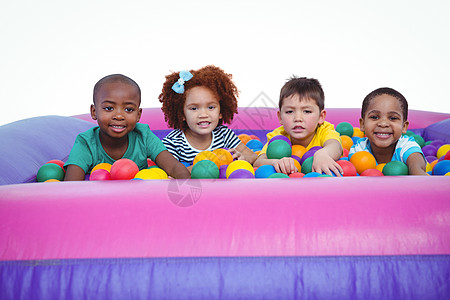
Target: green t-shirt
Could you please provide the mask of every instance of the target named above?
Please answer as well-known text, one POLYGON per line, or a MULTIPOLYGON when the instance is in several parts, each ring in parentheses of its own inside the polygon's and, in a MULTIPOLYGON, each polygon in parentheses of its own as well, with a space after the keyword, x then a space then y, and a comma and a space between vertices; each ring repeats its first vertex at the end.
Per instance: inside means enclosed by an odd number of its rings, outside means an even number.
MULTIPOLYGON (((96 126, 78 135, 75 142, 65 166, 71 165, 76 165, 82 168, 87 175, 98 163, 108 163, 112 164, 116 161, 106 153, 101 144, 99 136, 99 127, 96 126)), ((154 161, 159 154, 166 149, 161 140, 152 132, 147 124, 137 123, 135 129, 128 134, 129 141, 127 150, 122 158, 132 159, 138 166, 140 170, 148 167, 147 157, 154 161)))

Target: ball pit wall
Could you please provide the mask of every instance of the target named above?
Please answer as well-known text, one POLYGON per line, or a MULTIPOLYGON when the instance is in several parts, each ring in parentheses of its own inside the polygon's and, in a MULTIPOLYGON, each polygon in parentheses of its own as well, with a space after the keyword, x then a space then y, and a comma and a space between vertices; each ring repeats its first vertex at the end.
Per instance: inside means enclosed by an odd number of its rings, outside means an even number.
MULTIPOLYGON (((447 299, 450 294, 450 187, 448 176, 363 177, 341 178, 118 181, 114 182, 17 183, 0 185, 0 299, 32 298, 37 299, 62 298, 131 299, 283 299, 287 298, 344 299, 350 298, 371 299, 447 299)), ((37 146, 42 140, 24 140, 34 152, 33 164, 42 164, 58 155, 68 155, 76 134, 92 126, 82 115, 75 118, 56 117, 60 130, 68 134, 46 142, 47 151, 40 151, 37 146), (65 127, 65 120, 72 123, 65 127)), ((250 130, 257 134, 277 127, 276 110, 264 108, 242 108, 230 127, 236 130, 250 130)), ((430 126, 448 121, 449 115, 417 112, 421 117, 415 121, 413 112, 410 117, 412 127, 424 134, 430 126)), ((330 110, 326 119, 334 123, 348 121, 357 127, 358 109, 330 110)), ((160 109, 145 109, 141 122, 148 122, 153 130, 163 133, 166 129, 160 109)), ((445 138, 449 131, 445 129, 439 137, 445 138)))

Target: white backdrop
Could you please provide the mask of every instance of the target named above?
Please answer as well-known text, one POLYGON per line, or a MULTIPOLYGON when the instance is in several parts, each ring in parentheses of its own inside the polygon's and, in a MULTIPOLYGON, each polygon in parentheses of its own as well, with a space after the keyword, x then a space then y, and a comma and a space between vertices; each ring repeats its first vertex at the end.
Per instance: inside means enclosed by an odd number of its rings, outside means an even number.
POLYGON ((161 107, 157 99, 166 75, 172 70, 195 69, 212 63, 231 73, 241 93, 239 106, 270 105, 270 100, 277 104, 280 88, 291 74, 318 78, 322 84, 326 95, 326 107, 359 107, 365 95, 377 87, 388 86, 399 90, 408 99, 411 109, 434 111, 450 113, 450 103, 448 94, 450 63, 450 1, 397 1, 389 0, 367 1, 334 0, 302 1, 249 1, 237 0, 219 1, 112 1, 72 0, 10 1, 0 0, 0 99, 2 106, 0 124, 42 115, 74 115, 88 112, 92 99, 93 85, 103 76, 114 73, 122 73, 137 81, 143 92, 142 107, 161 107))

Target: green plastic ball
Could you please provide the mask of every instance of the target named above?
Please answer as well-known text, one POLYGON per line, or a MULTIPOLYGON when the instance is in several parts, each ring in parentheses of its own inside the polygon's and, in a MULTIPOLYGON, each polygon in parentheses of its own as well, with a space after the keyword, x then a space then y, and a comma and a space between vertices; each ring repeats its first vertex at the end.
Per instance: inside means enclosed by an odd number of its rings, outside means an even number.
POLYGON ((415 134, 413 135, 412 135, 417 143, 418 143, 421 148, 423 148, 425 145, 425 140, 419 135, 415 134))
POLYGON ((268 146, 266 154, 269 159, 280 159, 284 157, 290 157, 292 154, 292 149, 290 145, 286 141, 282 140, 276 140, 271 142, 268 146))
POLYGON ((52 163, 47 163, 40 167, 37 173, 37 182, 43 182, 49 179, 55 179, 61 181, 64 179, 64 170, 59 165, 52 163))
POLYGON ((301 166, 301 173, 306 174, 312 172, 313 156, 311 156, 304 160, 303 164, 301 166))
POLYGON ((412 136, 416 134, 412 131, 410 130, 407 130, 406 135, 408 136, 412 136))
POLYGON ((271 174, 268 178, 289 178, 289 176, 283 173, 275 173, 271 174))
POLYGON ((391 161, 386 164, 383 168, 382 173, 386 176, 400 176, 409 175, 409 171, 407 166, 405 163, 398 161, 391 161))
POLYGON ((340 135, 345 135, 351 137, 353 136, 353 132, 354 130, 352 125, 348 122, 340 122, 336 127, 336 131, 340 133, 340 135))
POLYGON ((196 162, 191 171, 191 178, 194 179, 218 179, 220 174, 219 169, 216 164, 212 161, 208 160, 202 160, 197 162, 196 162))

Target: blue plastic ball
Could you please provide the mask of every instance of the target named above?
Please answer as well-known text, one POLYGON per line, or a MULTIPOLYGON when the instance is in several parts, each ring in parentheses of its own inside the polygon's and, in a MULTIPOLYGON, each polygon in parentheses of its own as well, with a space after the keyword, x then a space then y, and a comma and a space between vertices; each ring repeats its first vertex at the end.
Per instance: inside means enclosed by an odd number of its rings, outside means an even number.
POLYGON ((440 175, 442 176, 449 172, 450 172, 450 160, 441 160, 443 161, 439 161, 434 167, 432 173, 433 171, 433 175, 440 175))
POLYGON ((255 172, 255 178, 267 178, 271 175, 275 173, 276 173, 276 171, 273 165, 263 165, 259 167, 258 167, 255 172))

